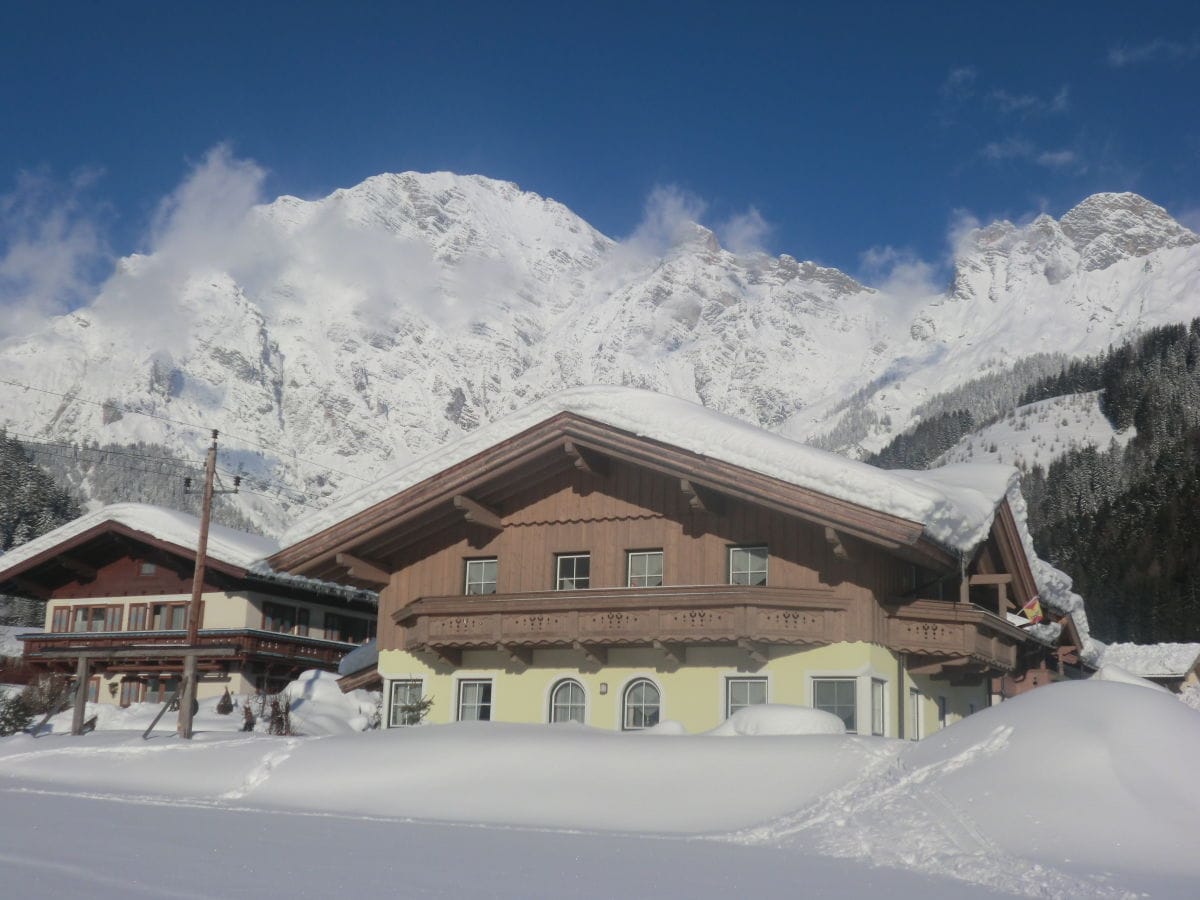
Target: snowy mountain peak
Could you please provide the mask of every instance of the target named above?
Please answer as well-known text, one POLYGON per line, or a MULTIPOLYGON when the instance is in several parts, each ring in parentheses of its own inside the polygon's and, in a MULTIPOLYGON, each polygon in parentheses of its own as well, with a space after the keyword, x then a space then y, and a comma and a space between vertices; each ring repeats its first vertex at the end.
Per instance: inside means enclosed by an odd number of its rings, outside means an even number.
POLYGON ((1103 269, 1124 258, 1145 256, 1155 250, 1173 247, 1188 246, 1200 243, 1200 237, 1174 220, 1163 208, 1136 194, 1127 193, 1100 193, 1092 195, 1062 216, 1060 226, 1080 255, 1082 267, 1087 270, 1103 269))

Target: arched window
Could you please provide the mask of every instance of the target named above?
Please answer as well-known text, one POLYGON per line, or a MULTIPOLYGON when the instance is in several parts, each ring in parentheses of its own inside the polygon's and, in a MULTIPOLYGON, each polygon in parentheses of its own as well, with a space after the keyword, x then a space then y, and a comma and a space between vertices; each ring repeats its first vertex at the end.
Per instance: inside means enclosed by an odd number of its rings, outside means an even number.
POLYGON ((646 679, 639 679, 629 684, 625 690, 624 703, 623 728, 627 730, 634 730, 652 727, 659 722, 661 700, 658 687, 652 682, 646 679))
POLYGON ((556 684, 551 692, 550 713, 550 723, 571 722, 585 723, 585 696, 582 684, 572 679, 564 679, 556 684))

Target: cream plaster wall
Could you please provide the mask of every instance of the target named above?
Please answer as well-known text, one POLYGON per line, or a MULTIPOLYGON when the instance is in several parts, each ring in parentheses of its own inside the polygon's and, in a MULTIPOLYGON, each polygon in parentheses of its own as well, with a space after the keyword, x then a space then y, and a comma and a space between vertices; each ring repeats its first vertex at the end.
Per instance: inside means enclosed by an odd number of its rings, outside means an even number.
MULTIPOLYGON (((503 654, 489 651, 467 651, 459 668, 434 668, 407 651, 389 650, 380 652, 379 667, 389 697, 391 680, 422 679, 422 693, 434 701, 425 721, 444 724, 456 719, 458 682, 479 678, 491 679, 493 685, 492 718, 496 721, 536 723, 548 722, 551 688, 564 678, 573 678, 583 686, 586 700, 585 724, 606 729, 621 729, 623 691, 633 681, 645 677, 657 685, 661 693, 661 719, 678 721, 691 733, 709 730, 725 719, 726 681, 731 677, 766 678, 768 702, 801 706, 812 706, 812 679, 826 677, 853 678, 857 681, 857 724, 859 733, 870 734, 872 721, 872 679, 884 682, 885 736, 900 737, 897 695, 898 657, 885 647, 860 642, 836 644, 800 650, 781 646, 770 648, 766 664, 752 667, 745 653, 733 648, 705 647, 689 648, 683 665, 669 666, 663 653, 649 649, 610 650, 604 667, 587 666, 581 653, 569 650, 537 650, 530 668, 515 667, 503 654)), ((986 702, 987 687, 953 688, 946 683, 906 675, 903 684, 906 705, 910 686, 921 689, 922 737, 938 729, 936 696, 946 696, 952 713, 947 724, 967 714, 973 701, 980 710, 986 702)))

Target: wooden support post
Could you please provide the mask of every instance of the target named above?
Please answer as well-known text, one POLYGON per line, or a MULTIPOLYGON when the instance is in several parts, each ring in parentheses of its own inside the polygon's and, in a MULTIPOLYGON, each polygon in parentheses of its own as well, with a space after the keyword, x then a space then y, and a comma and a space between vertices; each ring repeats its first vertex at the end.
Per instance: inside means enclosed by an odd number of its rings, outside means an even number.
MULTIPOLYGON (((212 433, 212 443, 206 455, 205 479, 191 597, 188 609, 187 624, 187 647, 193 649, 197 647, 202 592, 204 580, 216 463, 218 431, 214 429, 212 433)), ((183 675, 177 732, 183 739, 191 739, 193 732, 193 709, 196 701, 197 683, 195 654, 188 654, 184 659, 183 675)))
POLYGON ((834 527, 826 526, 824 530, 825 539, 832 549, 835 556, 840 559, 848 561, 851 559, 850 553, 844 539, 834 527))
POLYGON ((71 735, 79 735, 83 733, 83 729, 89 682, 89 658, 85 655, 80 655, 77 664, 74 704, 71 735))
POLYGON ((454 507, 462 512, 467 522, 498 531, 503 529, 501 517, 494 511, 484 506, 464 495, 455 495, 452 500, 454 507))
POLYGON ((563 446, 566 454, 571 458, 576 469, 585 474, 601 477, 608 474, 608 463, 606 459, 577 445, 571 439, 565 439, 563 446))

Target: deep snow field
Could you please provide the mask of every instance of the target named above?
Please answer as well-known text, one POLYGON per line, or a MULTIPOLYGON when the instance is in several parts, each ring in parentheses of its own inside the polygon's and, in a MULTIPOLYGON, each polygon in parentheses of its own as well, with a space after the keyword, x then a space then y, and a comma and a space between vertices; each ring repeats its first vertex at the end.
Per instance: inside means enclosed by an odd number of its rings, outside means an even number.
POLYGON ((1166 692, 1100 679, 1052 685, 977 714, 918 743, 846 735, 618 734, 588 728, 477 723, 358 732, 370 695, 339 697, 327 676, 293 685, 303 738, 235 733, 239 719, 202 710, 193 742, 179 741, 166 719, 148 741, 141 738, 152 707, 107 713, 97 732, 77 738, 58 733, 0 739, 0 898, 176 898, 433 897, 461 898, 746 897, 1187 897, 1200 897, 1200 715, 1166 692))

